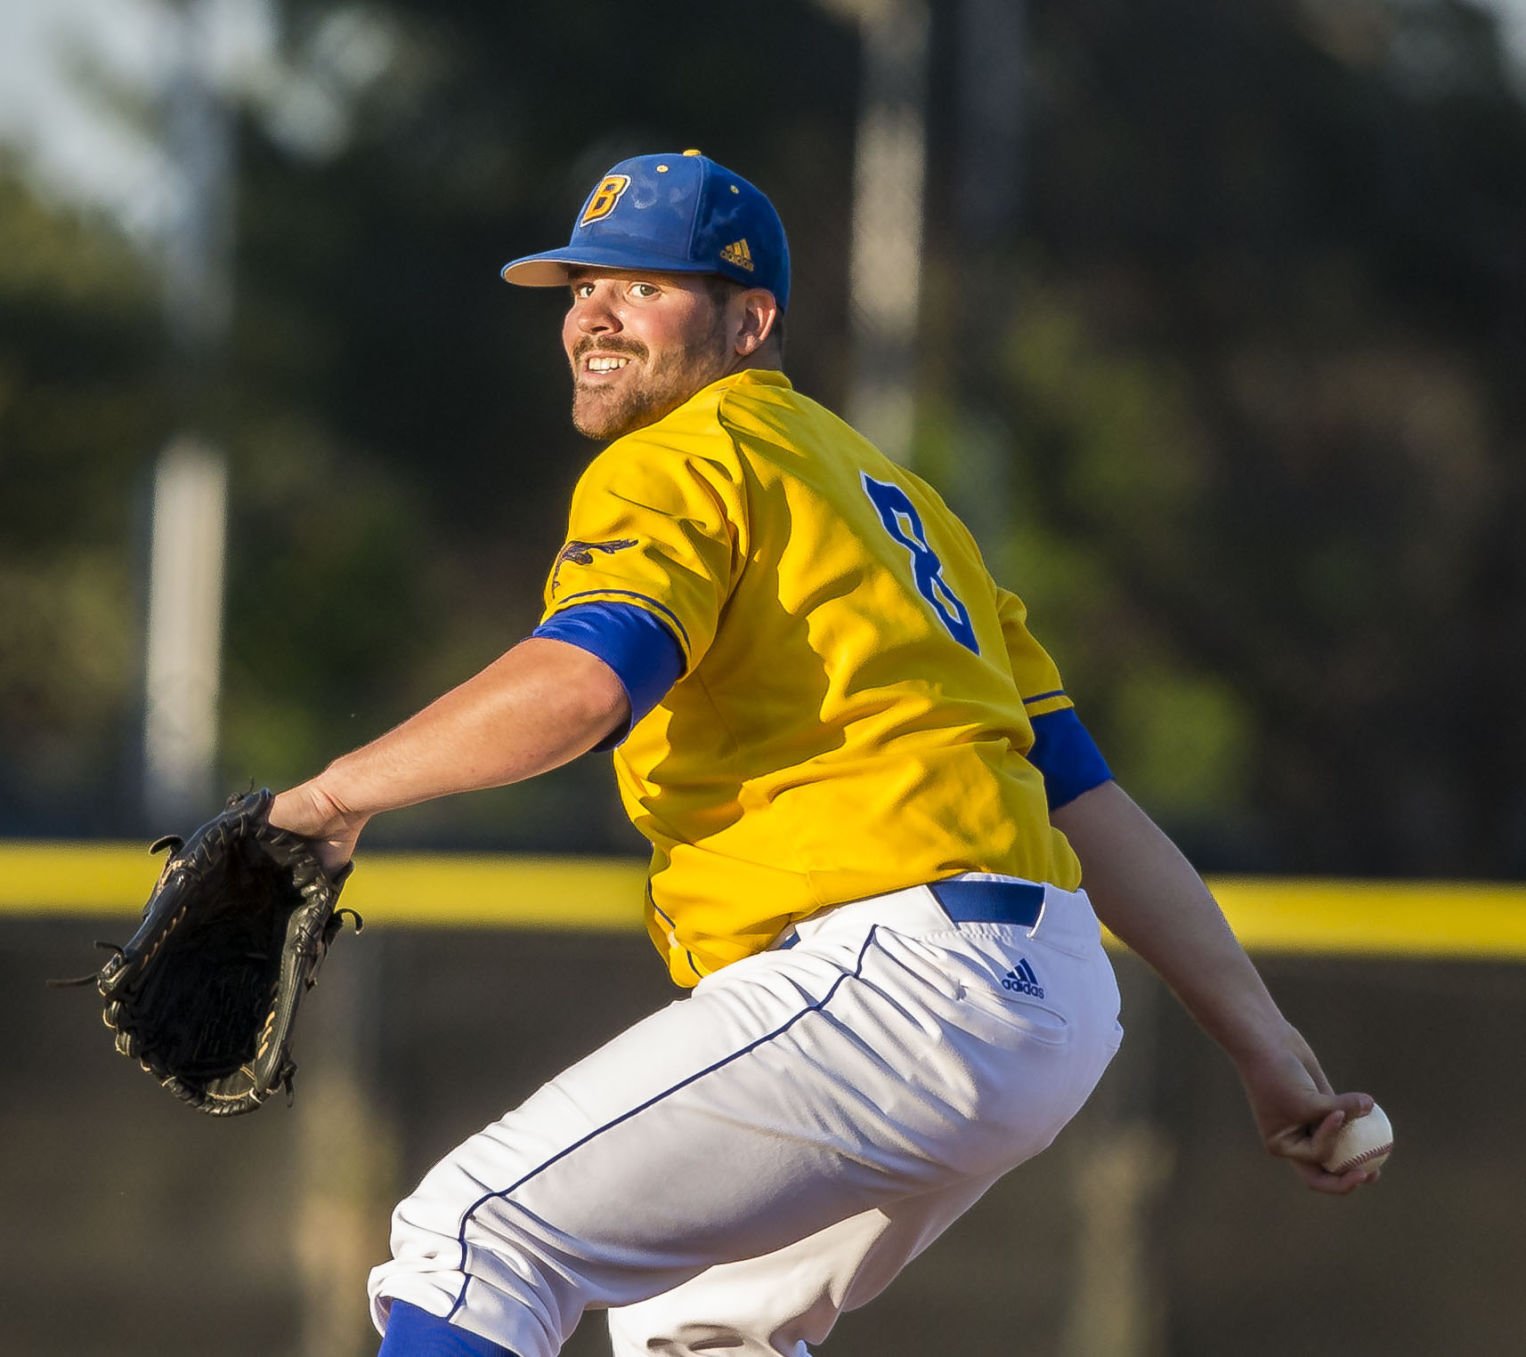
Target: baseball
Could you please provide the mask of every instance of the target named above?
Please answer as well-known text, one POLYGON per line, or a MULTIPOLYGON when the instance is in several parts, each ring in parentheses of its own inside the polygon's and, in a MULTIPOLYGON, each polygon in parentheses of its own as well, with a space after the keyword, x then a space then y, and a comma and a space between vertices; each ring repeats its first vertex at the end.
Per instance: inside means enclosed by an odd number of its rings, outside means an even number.
POLYGON ((1377 1168, 1385 1162, 1393 1148, 1393 1135, 1390 1120, 1379 1105, 1375 1103, 1367 1115, 1346 1122, 1339 1131, 1331 1155, 1323 1162, 1323 1168, 1332 1173, 1342 1173, 1354 1167, 1377 1168))

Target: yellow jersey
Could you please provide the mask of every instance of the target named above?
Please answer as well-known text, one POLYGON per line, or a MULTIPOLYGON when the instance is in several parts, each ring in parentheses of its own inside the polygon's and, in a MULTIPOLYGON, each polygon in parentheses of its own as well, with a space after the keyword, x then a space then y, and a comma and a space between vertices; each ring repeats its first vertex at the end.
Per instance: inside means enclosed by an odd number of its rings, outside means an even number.
POLYGON ((828 906, 970 871, 995 872, 1074 890, 1081 878, 1077 859, 1050 820, 1043 775, 1031 760, 1034 718, 1071 707, 1054 663, 1028 632, 1022 600, 994 583, 969 532, 932 489, 774 371, 745 370, 709 385, 661 420, 612 442, 586 469, 573 496, 568 540, 547 583, 545 621, 589 603, 631 606, 657 618, 682 651, 681 676, 635 723, 613 755, 623 807, 653 848, 647 905, 648 930, 680 986, 770 945, 788 925, 828 906))

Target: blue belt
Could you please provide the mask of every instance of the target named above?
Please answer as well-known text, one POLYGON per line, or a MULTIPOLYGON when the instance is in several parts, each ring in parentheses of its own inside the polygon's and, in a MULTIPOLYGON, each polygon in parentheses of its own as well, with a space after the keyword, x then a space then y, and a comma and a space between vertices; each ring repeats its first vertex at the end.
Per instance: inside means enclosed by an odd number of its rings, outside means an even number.
POLYGON ((1045 897, 1044 886, 1025 882, 972 880, 951 880, 930 884, 928 888, 955 923, 1001 923, 1031 928, 1040 919, 1045 897))

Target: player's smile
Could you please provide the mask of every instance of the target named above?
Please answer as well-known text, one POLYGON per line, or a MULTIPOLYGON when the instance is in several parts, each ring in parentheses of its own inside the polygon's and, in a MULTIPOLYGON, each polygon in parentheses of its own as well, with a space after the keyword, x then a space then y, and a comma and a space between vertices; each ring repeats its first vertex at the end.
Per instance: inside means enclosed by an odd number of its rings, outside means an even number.
POLYGON ((572 355, 575 383, 590 383, 598 385, 649 356, 649 351, 643 343, 621 337, 597 338, 586 336, 576 342, 572 355))

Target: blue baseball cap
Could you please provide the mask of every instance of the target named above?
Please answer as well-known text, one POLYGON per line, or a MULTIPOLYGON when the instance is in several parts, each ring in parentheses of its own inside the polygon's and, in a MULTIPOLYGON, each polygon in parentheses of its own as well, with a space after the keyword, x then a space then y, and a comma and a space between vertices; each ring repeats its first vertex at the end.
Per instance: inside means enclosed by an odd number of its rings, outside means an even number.
POLYGON ((679 153, 644 155, 614 165, 588 196, 574 225, 568 246, 512 260, 500 272, 508 283, 527 286, 565 286, 571 266, 583 266, 717 275, 772 292, 781 310, 787 308, 790 284, 789 252, 783 225, 770 200, 749 182, 693 149, 679 153))

